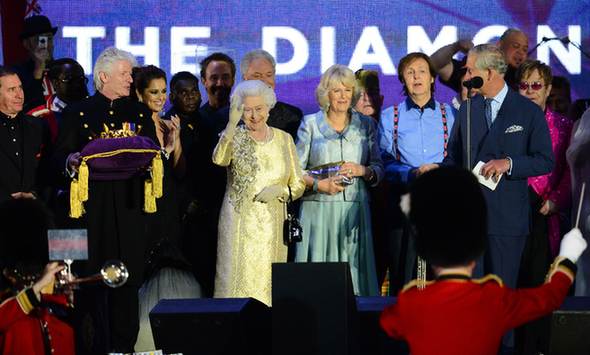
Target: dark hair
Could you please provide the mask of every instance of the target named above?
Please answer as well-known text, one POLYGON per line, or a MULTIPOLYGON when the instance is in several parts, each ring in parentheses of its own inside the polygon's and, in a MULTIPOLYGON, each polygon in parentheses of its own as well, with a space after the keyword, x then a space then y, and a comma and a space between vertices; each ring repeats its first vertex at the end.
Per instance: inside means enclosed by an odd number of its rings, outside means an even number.
POLYGON ((17 73, 11 69, 5 66, 0 65, 0 78, 11 75, 17 75, 17 73))
POLYGON ((198 84, 199 80, 198 79, 195 75, 187 71, 182 71, 173 75, 170 81, 170 91, 174 91, 177 83, 182 80, 193 81, 194 81, 198 84))
POLYGON ((215 52, 203 59, 200 63, 200 75, 203 80, 206 76, 206 70, 210 62, 215 61, 221 61, 226 62, 230 65, 232 76, 232 78, 235 78, 236 70, 236 66, 234 60, 226 54, 219 52, 215 52))
POLYGON ((520 65, 518 69, 516 74, 516 78, 518 83, 522 81, 525 77, 532 74, 536 69, 544 82, 544 84, 546 87, 552 84, 552 73, 551 68, 547 65, 543 63, 538 60, 527 59, 520 65))
POLYGON ((414 52, 408 54, 402 58, 398 64, 398 77, 399 81, 403 84, 403 91, 406 96, 408 95, 408 91, 403 77, 403 73, 408 65, 418 59, 422 59, 426 61, 428 65, 430 74, 433 80, 431 84, 431 94, 434 94, 435 88, 434 82, 437 74, 433 64, 429 56, 423 53, 419 52, 414 52))
POLYGON ((75 60, 71 58, 60 58, 50 62, 47 74, 50 80, 54 80, 59 79, 59 75, 63 73, 63 67, 68 64, 82 68, 80 64, 75 60))
POLYGON ((376 93, 374 94, 380 95, 380 85, 379 81, 378 72, 374 70, 367 70, 361 68, 355 72, 355 77, 357 81, 360 85, 360 87, 364 88, 366 92, 376 93))
POLYGON ((166 82, 166 73, 161 69, 153 65, 147 65, 149 66, 138 67, 134 67, 132 71, 133 84, 132 86, 130 95, 135 98, 139 100, 136 91, 141 93, 149 86, 151 81, 155 79, 162 79, 166 82))
POLYGON ((465 265, 481 256, 485 249, 487 234, 487 211, 485 199, 478 182, 472 173, 466 170, 452 167, 442 167, 426 173, 414 181, 410 188, 410 220, 416 232, 416 246, 417 254, 433 265, 447 267, 465 265))

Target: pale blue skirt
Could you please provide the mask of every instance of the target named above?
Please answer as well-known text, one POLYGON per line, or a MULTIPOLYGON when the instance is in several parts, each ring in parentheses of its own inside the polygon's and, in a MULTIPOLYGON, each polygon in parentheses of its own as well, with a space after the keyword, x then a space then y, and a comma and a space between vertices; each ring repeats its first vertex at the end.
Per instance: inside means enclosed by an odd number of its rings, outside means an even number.
POLYGON ((296 245, 296 262, 349 262, 355 295, 362 296, 378 296, 378 287, 376 274, 371 222, 369 206, 367 202, 351 202, 347 201, 337 202, 303 201, 301 205, 300 218, 303 231, 302 241, 296 245))

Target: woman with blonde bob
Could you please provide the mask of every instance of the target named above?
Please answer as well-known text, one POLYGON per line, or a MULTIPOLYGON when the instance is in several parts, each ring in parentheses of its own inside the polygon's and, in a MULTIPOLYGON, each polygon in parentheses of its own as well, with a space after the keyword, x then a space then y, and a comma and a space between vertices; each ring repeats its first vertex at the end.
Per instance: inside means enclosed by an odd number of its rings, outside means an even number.
POLYGON ((383 167, 377 143, 374 120, 351 109, 358 98, 355 76, 349 68, 341 65, 333 65, 324 73, 316 90, 316 98, 321 109, 316 113, 305 116, 298 130, 297 150, 304 175, 307 192, 303 198, 300 217, 303 229, 303 241, 297 245, 296 262, 349 262, 355 294, 360 295, 376 295, 378 290, 373 250, 368 187, 377 185, 383 175, 383 167), (328 164, 332 167, 327 173, 321 174, 314 168, 328 164))

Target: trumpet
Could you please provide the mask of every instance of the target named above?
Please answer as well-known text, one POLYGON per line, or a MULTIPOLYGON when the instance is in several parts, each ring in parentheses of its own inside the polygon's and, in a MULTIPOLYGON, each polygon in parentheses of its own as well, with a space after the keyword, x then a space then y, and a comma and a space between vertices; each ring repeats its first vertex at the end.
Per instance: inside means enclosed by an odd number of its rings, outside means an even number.
POLYGON ((112 288, 116 288, 125 284, 129 276, 129 273, 124 263, 117 260, 106 261, 99 273, 90 276, 78 278, 73 278, 71 273, 68 273, 65 268, 56 279, 56 288, 60 289, 73 288, 80 284, 84 283, 97 282, 101 281, 106 285, 112 288))

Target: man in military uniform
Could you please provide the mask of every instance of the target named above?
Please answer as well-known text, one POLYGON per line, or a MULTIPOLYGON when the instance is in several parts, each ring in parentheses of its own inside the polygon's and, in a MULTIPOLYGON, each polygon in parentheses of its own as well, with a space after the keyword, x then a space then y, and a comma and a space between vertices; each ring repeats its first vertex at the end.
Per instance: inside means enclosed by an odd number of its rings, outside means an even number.
POLYGON ((587 246, 579 229, 575 228, 565 235, 561 243, 560 252, 548 274, 545 284, 535 288, 515 290, 505 287, 501 279, 493 274, 478 280, 471 279, 476 260, 480 257, 486 247, 487 229, 486 205, 483 194, 475 177, 469 171, 446 167, 427 172, 416 180, 410 190, 410 221, 415 228, 416 251, 434 271, 437 279, 429 282, 411 281, 397 297, 397 303, 383 310, 380 321, 381 326, 390 337, 407 340, 412 354, 497 354, 503 334, 512 328, 549 313, 561 305, 574 279, 576 268, 575 263, 587 246))
MULTIPOLYGON (((97 335, 83 340, 81 352, 86 353, 93 351, 97 353, 115 352, 120 353, 133 352, 139 326, 138 315, 138 289, 142 283, 147 244, 145 216, 143 210, 143 197, 144 179, 141 175, 124 180, 89 181, 89 198, 85 205, 85 223, 88 230, 88 261, 84 263, 83 274, 96 273, 106 260, 115 259, 121 260, 127 265, 130 275, 127 285, 116 289, 98 289, 88 293, 90 297, 78 297, 79 303, 87 302, 97 335), (110 334, 104 335, 107 328, 110 334), (105 317, 108 321, 105 327, 105 317)), ((122 129, 124 122, 134 123, 141 135, 154 130, 148 108, 128 98, 132 81, 131 72, 136 63, 135 58, 129 53, 112 47, 104 50, 97 59, 93 75, 97 93, 66 108, 56 145, 56 160, 60 169, 65 169, 68 175, 73 176, 81 162, 80 152, 85 145, 99 135, 106 127, 110 130, 122 129)))
POLYGON ((52 227, 51 215, 48 209, 39 200, 27 199, 13 199, 0 202, 0 355, 15 354, 53 354, 74 355, 74 330, 67 320, 72 305, 66 292, 54 292, 55 275, 64 268, 57 263, 48 263, 47 229, 52 227))

